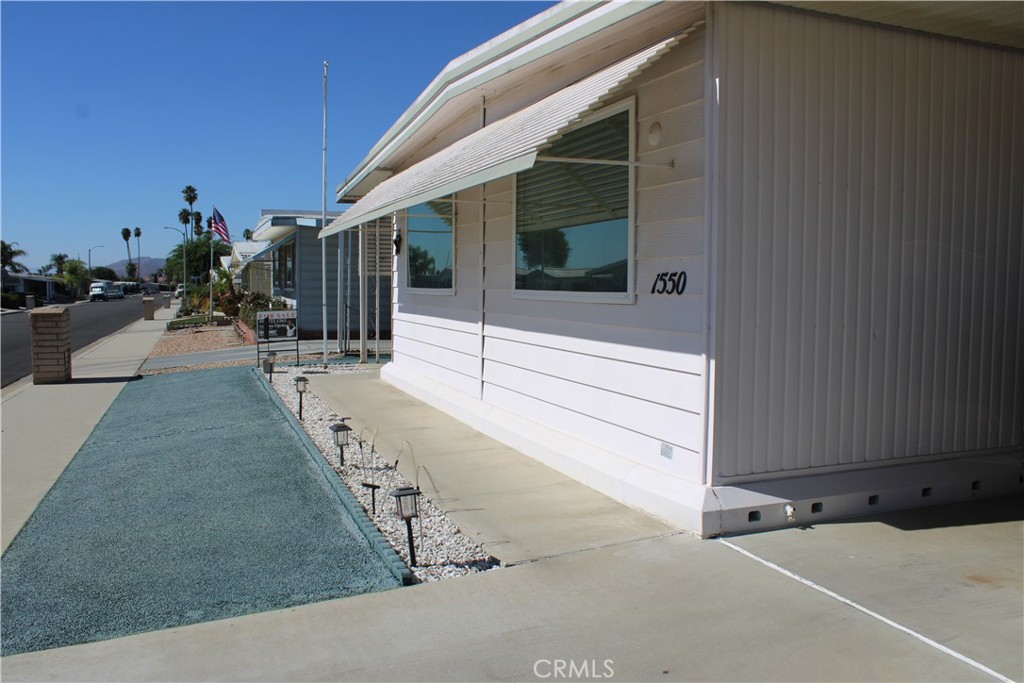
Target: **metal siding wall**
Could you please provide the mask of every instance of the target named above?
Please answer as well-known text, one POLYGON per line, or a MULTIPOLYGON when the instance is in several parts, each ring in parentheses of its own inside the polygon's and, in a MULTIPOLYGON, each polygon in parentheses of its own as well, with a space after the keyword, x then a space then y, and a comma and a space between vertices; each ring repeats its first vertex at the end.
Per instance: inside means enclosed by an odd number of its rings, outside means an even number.
POLYGON ((1022 293, 1024 202, 1024 57, 1018 53, 821 17, 774 7, 723 3, 716 5, 715 45, 720 92, 717 386, 714 467, 718 480, 731 477, 1021 446, 1024 405, 1024 297, 1022 293))
MULTIPOLYGON (((322 262, 320 241, 317 237, 317 230, 309 228, 297 228, 297 265, 299 269, 297 298, 299 311, 299 327, 301 332, 321 334, 322 324, 322 287, 321 272, 322 262)), ((337 239, 328 237, 327 279, 328 309, 328 330, 332 333, 336 326, 337 239)))

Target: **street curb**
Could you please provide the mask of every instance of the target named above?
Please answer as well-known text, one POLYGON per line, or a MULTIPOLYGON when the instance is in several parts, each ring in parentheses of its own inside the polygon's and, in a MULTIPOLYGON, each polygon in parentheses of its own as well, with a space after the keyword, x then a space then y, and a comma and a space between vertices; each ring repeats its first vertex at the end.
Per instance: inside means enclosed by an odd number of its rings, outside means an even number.
POLYGON ((411 585, 417 582, 413 573, 366 513, 359 502, 326 460, 292 413, 273 389, 264 375, 257 367, 249 370, 255 374, 266 392, 298 437, 305 448, 311 464, 316 467, 328 485, 334 492, 370 545, 402 585, 411 585))

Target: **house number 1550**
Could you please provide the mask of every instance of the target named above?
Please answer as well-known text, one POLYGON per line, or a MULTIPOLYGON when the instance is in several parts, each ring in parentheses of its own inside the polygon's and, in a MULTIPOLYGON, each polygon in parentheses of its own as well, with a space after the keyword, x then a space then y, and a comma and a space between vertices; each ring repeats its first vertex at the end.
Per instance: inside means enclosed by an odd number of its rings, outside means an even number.
POLYGON ((680 295, 684 293, 687 282, 687 273, 684 271, 666 272, 657 274, 651 289, 651 294, 675 294, 680 295))

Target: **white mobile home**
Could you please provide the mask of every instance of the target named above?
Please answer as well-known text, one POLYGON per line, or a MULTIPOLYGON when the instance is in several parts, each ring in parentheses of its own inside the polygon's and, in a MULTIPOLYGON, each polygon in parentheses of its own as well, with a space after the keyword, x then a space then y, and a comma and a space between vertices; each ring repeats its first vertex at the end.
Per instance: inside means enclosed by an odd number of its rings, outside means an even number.
POLYGON ((321 237, 395 218, 394 357, 381 374, 387 381, 613 497, 707 536, 1023 490, 1024 404, 1024 62, 1021 13, 1016 3, 737 3, 562 3, 450 63, 338 189, 338 200, 354 203, 321 237))

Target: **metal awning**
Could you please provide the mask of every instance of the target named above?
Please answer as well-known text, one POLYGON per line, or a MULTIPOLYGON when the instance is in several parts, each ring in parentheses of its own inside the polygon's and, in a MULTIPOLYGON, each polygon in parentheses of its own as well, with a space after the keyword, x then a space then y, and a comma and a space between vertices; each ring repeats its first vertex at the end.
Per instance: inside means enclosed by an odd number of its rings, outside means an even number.
POLYGON ((264 256, 296 240, 296 235, 294 232, 287 237, 277 242, 274 242, 265 248, 247 257, 242 261, 242 265, 245 266, 260 259, 264 256))
POLYGON ((633 78, 696 28, 699 24, 683 31, 567 87, 528 107, 478 130, 437 153, 382 182, 318 234, 321 239, 402 209, 445 196, 531 168, 537 160, 538 151, 562 134, 588 112, 602 105, 633 78))

